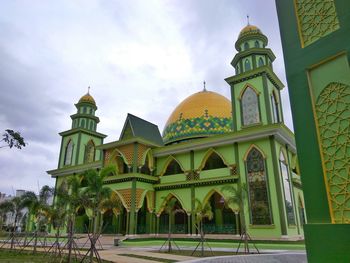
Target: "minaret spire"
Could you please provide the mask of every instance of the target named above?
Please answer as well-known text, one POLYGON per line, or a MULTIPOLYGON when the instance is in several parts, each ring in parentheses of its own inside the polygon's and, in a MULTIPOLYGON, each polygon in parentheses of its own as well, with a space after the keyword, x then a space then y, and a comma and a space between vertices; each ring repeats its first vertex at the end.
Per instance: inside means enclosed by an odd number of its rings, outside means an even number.
POLYGON ((204 92, 207 91, 206 88, 206 83, 207 82, 203 81, 203 90, 204 92))
POLYGON ((250 23, 249 18, 249 14, 247 14, 247 24, 249 27, 250 23))
POLYGON ((88 90, 87 94, 91 94, 89 93, 90 89, 90 86, 88 86, 88 90))

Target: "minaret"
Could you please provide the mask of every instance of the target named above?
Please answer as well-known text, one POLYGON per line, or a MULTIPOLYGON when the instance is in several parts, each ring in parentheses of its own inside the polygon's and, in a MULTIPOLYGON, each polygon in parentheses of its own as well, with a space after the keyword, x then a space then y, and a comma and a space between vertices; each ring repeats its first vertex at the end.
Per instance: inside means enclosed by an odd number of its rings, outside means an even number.
POLYGON ((71 115, 72 123, 72 129, 76 128, 80 128, 85 129, 92 131, 96 131, 97 125, 98 122, 99 124, 99 118, 95 116, 95 112, 97 108, 94 98, 90 95, 90 87, 88 87, 88 91, 85 95, 80 98, 79 102, 75 105, 77 109, 77 113, 73 115, 71 115))
POLYGON ((258 27, 248 24, 248 25, 242 29, 236 42, 235 47, 238 52, 233 59, 231 64, 235 69, 236 75, 225 79, 231 87, 231 95, 234 129, 236 131, 249 127, 283 122, 283 116, 282 112, 280 91, 284 86, 273 71, 272 63, 276 59, 271 49, 267 48, 268 40, 258 27))
POLYGON ((77 104, 75 104, 78 113, 71 115, 72 123, 71 129, 60 133, 62 137, 61 147, 58 168, 76 165, 86 164, 101 160, 101 154, 99 150, 96 150, 96 146, 102 144, 106 135, 96 132, 99 119, 95 114, 97 107, 94 99, 89 92, 90 87, 89 86, 87 94, 81 97, 77 104))

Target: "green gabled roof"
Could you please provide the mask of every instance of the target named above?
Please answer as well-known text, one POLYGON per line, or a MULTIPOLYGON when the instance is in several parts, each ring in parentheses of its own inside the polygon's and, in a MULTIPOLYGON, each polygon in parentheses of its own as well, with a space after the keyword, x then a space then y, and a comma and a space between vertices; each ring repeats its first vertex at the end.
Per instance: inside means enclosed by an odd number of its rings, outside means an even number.
POLYGON ((154 124, 140 118, 129 113, 128 113, 123 129, 120 136, 119 140, 124 140, 129 139, 133 137, 138 137, 143 138, 148 141, 152 142, 158 145, 164 145, 160 132, 157 125, 154 124))

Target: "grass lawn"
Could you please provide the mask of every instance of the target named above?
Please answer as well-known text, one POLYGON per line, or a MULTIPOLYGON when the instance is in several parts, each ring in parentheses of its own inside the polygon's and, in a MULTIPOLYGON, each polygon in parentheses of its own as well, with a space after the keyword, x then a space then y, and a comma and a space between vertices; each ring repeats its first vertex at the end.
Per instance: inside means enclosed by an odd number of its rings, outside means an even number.
MULTIPOLYGON (((258 249, 263 249, 284 250, 305 250, 305 246, 304 242, 298 241, 268 241, 264 240, 262 241, 254 241, 254 242, 258 249)), ((152 246, 160 246, 164 243, 165 239, 132 239, 126 240, 122 242, 123 245, 128 246, 145 246, 143 247, 152 246)), ((209 245, 213 248, 231 248, 233 249, 238 247, 239 241, 235 240, 227 240, 223 241, 213 240, 208 240, 209 245)), ((179 247, 196 247, 199 242, 195 240, 173 239, 179 247)), ((253 248, 253 243, 249 246, 253 248)))
MULTIPOLYGON (((59 258, 55 261, 53 260, 51 254, 46 256, 42 253, 33 254, 32 252, 24 252, 19 253, 19 251, 13 250, 15 251, 3 250, 5 249, 0 249, 0 262, 3 263, 34 263, 55 262, 60 262, 59 258)), ((77 263, 81 261, 72 260, 71 263, 77 263)), ((104 263, 108 263, 111 261, 101 261, 104 263)))

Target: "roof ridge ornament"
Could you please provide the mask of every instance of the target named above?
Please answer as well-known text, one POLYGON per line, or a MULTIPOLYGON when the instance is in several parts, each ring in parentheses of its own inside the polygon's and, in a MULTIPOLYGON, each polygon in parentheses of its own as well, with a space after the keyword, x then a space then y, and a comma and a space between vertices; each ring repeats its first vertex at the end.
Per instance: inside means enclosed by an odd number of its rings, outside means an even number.
POLYGON ((88 90, 87 94, 90 95, 90 92, 89 94, 90 90, 90 86, 88 86, 88 90))
POLYGON ((203 92, 206 92, 207 91, 206 86, 206 81, 203 81, 203 92))
POLYGON ((247 24, 249 27, 250 23, 249 18, 249 14, 247 14, 247 24))

